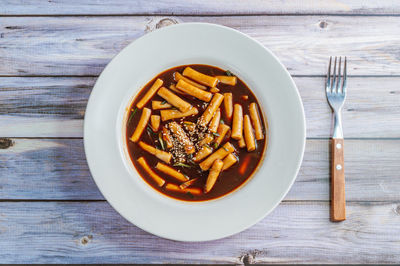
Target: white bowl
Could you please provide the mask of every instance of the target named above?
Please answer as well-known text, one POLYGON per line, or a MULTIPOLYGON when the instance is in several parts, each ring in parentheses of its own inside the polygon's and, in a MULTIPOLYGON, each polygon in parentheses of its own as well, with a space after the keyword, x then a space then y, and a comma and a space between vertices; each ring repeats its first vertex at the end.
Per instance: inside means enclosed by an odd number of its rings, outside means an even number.
POLYGON ((89 99, 85 117, 84 132, 85 151, 90 170, 98 187, 110 204, 126 219, 146 231, 165 238, 183 241, 201 241, 219 239, 239 232, 258 222, 275 208, 287 193, 294 181, 301 163, 305 145, 305 120, 303 106, 297 89, 290 75, 285 68, 271 52, 256 41, 233 29, 213 24, 187 23, 167 27, 145 35, 124 48, 108 65, 98 79, 89 99), (125 132, 124 125, 129 105, 139 89, 159 73, 172 67, 187 64, 207 64, 230 70, 245 82, 257 97, 269 125, 269 144, 264 160, 256 173, 246 185, 222 198, 204 202, 184 202, 164 196, 153 189, 138 175, 126 153, 125 132))

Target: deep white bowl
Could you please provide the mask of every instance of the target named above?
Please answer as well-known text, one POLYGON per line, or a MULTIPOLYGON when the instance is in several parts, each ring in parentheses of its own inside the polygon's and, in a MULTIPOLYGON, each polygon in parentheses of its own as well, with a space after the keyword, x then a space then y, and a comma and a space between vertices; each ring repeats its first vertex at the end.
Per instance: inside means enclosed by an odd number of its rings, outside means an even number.
POLYGON ((138 39, 121 51, 108 65, 98 79, 89 99, 85 117, 84 130, 84 139, 85 151, 90 170, 98 187, 110 204, 126 219, 146 231, 165 238, 183 241, 201 241, 219 239, 239 232, 258 222, 275 208, 287 193, 296 178, 303 156, 305 144, 305 118, 301 99, 292 78, 285 68, 269 50, 253 39, 233 29, 213 24, 195 23, 185 23, 157 30, 138 39), (269 144, 264 160, 256 173, 246 185, 222 198, 204 202, 184 202, 164 196, 149 186, 136 172, 126 152, 125 129, 127 110, 136 93, 150 80, 161 72, 172 67, 186 64, 207 64, 230 70, 245 82, 257 97, 269 125, 269 144))

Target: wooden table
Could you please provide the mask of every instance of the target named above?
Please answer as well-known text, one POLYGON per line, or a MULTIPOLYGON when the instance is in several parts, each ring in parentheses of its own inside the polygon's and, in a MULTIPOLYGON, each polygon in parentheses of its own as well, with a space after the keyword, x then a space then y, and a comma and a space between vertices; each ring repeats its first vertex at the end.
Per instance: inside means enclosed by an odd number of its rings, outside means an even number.
POLYGON ((260 0, 234 1, 189 0, 185 1, 163 0, 155 2, 145 1, 102 0, 16 1, 0 0, 0 255, 1 263, 183 263, 240 263, 400 263, 400 2, 388 0, 376 1, 306 1, 260 0), (239 30, 258 40, 276 54, 292 74, 302 96, 307 120, 307 145, 302 167, 295 183, 283 202, 266 218, 246 231, 222 240, 200 243, 181 243, 155 237, 130 224, 111 208, 99 192, 90 175, 83 150, 82 127, 87 100, 97 77, 104 67, 123 47, 144 34, 166 25, 193 21, 222 24, 239 30), (348 217, 344 223, 329 222, 329 159, 328 146, 331 127, 330 110, 325 99, 323 84, 329 55, 347 55, 349 60, 348 98, 343 111, 344 121, 348 217))

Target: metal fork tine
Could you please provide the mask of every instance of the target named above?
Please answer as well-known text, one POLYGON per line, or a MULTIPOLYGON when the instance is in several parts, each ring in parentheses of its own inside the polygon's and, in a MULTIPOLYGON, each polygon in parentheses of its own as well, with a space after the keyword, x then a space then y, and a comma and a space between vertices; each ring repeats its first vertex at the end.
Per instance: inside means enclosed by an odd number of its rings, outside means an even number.
POLYGON ((344 64, 343 73, 343 77, 342 92, 345 96, 346 95, 347 79, 347 57, 345 57, 344 64))
POLYGON ((331 71, 331 67, 332 57, 330 57, 328 69, 326 80, 326 92, 327 94, 331 92, 331 86, 330 88, 331 78, 330 79, 331 71))
POLYGON ((341 57, 339 57, 338 71, 337 78, 336 89, 336 93, 339 93, 337 94, 341 93, 341 82, 340 84, 341 78, 341 57))
POLYGON ((331 91, 334 95, 335 91, 336 81, 336 69, 337 57, 335 57, 334 65, 333 69, 333 73, 331 87, 331 91))

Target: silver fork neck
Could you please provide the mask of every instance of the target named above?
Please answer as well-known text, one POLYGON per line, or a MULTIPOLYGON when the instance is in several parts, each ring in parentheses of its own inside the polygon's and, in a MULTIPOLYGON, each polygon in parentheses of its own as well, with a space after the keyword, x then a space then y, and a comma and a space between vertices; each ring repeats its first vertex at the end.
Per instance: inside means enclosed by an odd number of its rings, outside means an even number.
POLYGON ((336 139, 343 139, 342 123, 341 114, 341 110, 339 110, 334 112, 334 125, 333 138, 336 139))

